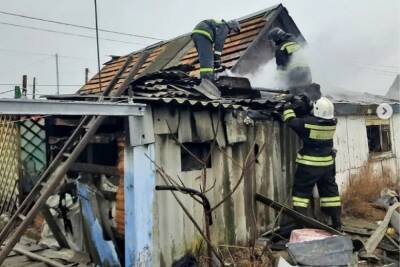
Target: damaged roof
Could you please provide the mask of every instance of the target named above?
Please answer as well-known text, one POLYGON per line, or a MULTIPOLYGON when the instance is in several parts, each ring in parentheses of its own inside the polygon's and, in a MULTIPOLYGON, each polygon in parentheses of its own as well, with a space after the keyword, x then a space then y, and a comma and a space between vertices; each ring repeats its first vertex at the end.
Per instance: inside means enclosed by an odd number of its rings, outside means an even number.
MULTIPOLYGON (((243 74, 255 71, 255 70, 273 57, 272 48, 270 44, 267 40, 267 33, 270 28, 278 26, 296 35, 303 39, 299 30, 283 5, 280 4, 239 19, 242 29, 239 34, 231 34, 225 41, 224 49, 222 55, 222 64, 238 73, 243 74)), ((96 74, 77 92, 82 95, 93 94, 100 94, 110 83, 113 78, 128 60, 129 56, 133 57, 131 61, 116 84, 114 85, 113 90, 117 89, 125 82, 129 74, 133 69, 137 69, 137 73, 131 78, 134 80, 144 75, 166 69, 183 64, 192 64, 197 58, 197 53, 195 49, 189 33, 183 35, 167 41, 157 43, 142 50, 127 55, 112 59, 104 65, 100 73, 101 89, 99 85, 99 74, 96 74)), ((190 73, 191 76, 198 76, 199 72, 199 64, 195 64, 193 69, 190 73)))

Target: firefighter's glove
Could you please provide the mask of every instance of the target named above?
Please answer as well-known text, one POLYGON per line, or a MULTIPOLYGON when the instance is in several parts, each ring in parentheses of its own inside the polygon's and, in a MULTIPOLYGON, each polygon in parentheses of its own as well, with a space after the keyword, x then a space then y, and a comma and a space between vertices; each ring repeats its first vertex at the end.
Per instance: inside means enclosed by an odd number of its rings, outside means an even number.
POLYGON ((291 102, 293 100, 294 96, 293 94, 288 94, 284 96, 284 101, 289 102, 291 102))
POLYGON ((293 106, 291 102, 286 102, 283 106, 283 110, 293 109, 293 106))
POLYGON ((283 122, 283 118, 282 113, 276 110, 275 110, 271 112, 272 117, 276 120, 282 122, 283 122))

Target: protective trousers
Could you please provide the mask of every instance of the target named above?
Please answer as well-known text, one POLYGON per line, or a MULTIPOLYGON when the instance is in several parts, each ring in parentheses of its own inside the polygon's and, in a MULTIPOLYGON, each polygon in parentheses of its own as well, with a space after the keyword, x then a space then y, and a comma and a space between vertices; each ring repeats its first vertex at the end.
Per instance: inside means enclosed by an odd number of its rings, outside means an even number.
POLYGON ((320 209, 332 218, 332 223, 334 228, 339 229, 341 228, 341 202, 337 185, 335 181, 335 166, 334 164, 327 166, 310 166, 302 164, 298 164, 294 179, 293 194, 292 200, 294 209, 304 214, 307 214, 307 210, 312 196, 312 189, 316 183, 320 197, 320 209))
POLYGON ((201 34, 193 33, 192 35, 192 39, 194 42, 198 55, 200 66, 200 77, 206 79, 213 80, 214 78, 214 66, 213 49, 213 45, 211 41, 205 36, 201 34))

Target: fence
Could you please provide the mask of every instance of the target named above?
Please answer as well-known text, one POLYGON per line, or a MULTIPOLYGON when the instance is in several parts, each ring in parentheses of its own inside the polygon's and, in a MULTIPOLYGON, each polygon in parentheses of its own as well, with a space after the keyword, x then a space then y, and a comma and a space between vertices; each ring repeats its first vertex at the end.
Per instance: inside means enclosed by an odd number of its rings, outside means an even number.
POLYGON ((16 209, 19 195, 19 180, 21 167, 20 148, 20 136, 18 123, 14 122, 14 118, 9 115, 0 115, 0 214, 6 212, 11 213, 16 209))

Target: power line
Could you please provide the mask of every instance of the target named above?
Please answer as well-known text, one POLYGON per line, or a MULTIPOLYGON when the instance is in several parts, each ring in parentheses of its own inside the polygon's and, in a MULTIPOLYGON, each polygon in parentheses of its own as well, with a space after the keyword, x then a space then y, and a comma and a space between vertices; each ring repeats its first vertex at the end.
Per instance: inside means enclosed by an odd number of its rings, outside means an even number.
MULTIPOLYGON (((29 26, 11 23, 5 22, 0 22, 0 24, 10 26, 16 27, 29 29, 47 32, 55 33, 72 36, 79 37, 87 38, 91 39, 95 39, 96 37, 89 35, 80 34, 76 33, 66 32, 48 29, 39 27, 29 26)), ((145 45, 145 46, 149 44, 133 42, 119 40, 107 38, 99 38, 106 41, 108 41, 122 43, 128 44, 145 45)))
MULTIPOLYGON (((20 84, 20 82, 16 82, 18 83, 0 83, 0 86, 16 86, 20 84)), ((41 87, 39 86, 46 87, 54 87, 58 85, 54 84, 36 84, 37 87, 41 87)), ((82 84, 77 85, 71 84, 60 84, 60 86, 67 87, 71 87, 82 86, 82 84)), ((27 86, 32 86, 32 84, 28 84, 27 86)))
MULTIPOLYGON (((54 54, 45 53, 41 52, 31 52, 23 50, 19 50, 11 49, 0 48, 0 51, 16 53, 21 53, 34 55, 43 56, 54 56, 54 54)), ((61 55, 59 53, 59 57, 62 58, 64 58, 80 60, 88 60, 92 61, 97 60, 93 58, 75 57, 77 56, 61 55)))
MULTIPOLYGON (((52 23, 67 26, 78 28, 93 30, 97 30, 95 28, 87 26, 75 24, 59 21, 29 16, 10 12, 2 11, 0 11, 1 15, 2 14, 19 17, 28 19, 35 20, 52 23)), ((115 31, 103 29, 98 29, 99 31, 104 32, 127 36, 136 37, 154 40, 163 41, 163 39, 153 37, 149 36, 134 34, 115 31)))
POLYGON ((8 90, 6 91, 0 92, 0 94, 4 94, 7 93, 12 92, 16 89, 10 89, 12 90, 8 90))
POLYGON ((31 62, 23 65, 19 65, 19 66, 7 69, 4 71, 0 71, 0 73, 8 73, 17 70, 21 68, 26 68, 36 64, 41 63, 50 59, 50 58, 54 56, 52 55, 48 56, 45 56, 45 57, 31 62))

